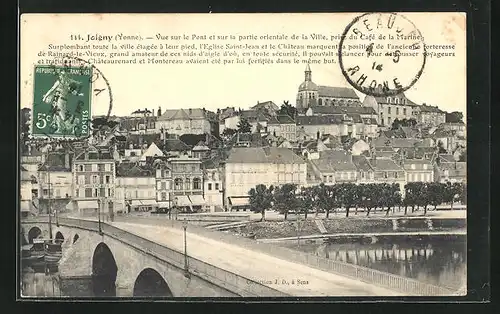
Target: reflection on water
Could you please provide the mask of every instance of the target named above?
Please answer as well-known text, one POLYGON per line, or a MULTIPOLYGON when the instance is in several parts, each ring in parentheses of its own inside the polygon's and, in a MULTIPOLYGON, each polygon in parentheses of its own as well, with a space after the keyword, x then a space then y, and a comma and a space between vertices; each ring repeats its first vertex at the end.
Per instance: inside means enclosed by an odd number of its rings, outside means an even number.
POLYGON ((374 269, 418 280, 424 282, 453 289, 461 289, 466 283, 466 244, 462 241, 428 240, 419 238, 419 241, 408 242, 404 241, 397 243, 393 240, 389 243, 365 244, 356 243, 342 244, 300 244, 299 248, 296 243, 282 243, 286 247, 297 249, 328 258, 374 269))
POLYGON ((26 262, 22 262, 21 283, 21 295, 24 297, 60 297, 61 295, 59 288, 58 275, 58 265, 45 265, 41 263, 37 264, 26 262))

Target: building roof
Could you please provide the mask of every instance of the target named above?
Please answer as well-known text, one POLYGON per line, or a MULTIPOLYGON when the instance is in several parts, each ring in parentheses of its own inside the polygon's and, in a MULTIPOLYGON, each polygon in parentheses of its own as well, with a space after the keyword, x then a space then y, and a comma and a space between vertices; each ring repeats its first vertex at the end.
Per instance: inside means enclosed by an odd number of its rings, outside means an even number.
POLYGON ((269 109, 273 111, 278 111, 280 108, 274 102, 270 101, 267 101, 263 102, 257 102, 257 104, 250 108, 255 110, 262 109, 269 109))
POLYGON ((68 165, 66 165, 66 154, 64 153, 52 153, 47 155, 44 163, 40 166, 38 170, 41 171, 53 171, 70 172, 71 170, 72 157, 69 153, 68 156, 68 165))
POLYGON ((319 159, 312 161, 317 167, 321 172, 326 171, 356 171, 357 169, 353 162, 352 157, 353 157, 350 153, 343 150, 327 150, 319 153, 319 159))
POLYGON ((75 161, 80 160, 113 160, 112 152, 108 149, 103 149, 101 148, 99 149, 94 146, 89 145, 88 147, 83 150, 75 157, 75 161), (88 159, 85 159, 85 154, 87 154, 88 159))
POLYGON ((257 110, 242 110, 240 113, 240 117, 246 119, 250 122, 252 123, 253 122, 268 121, 270 118, 262 112, 257 110))
POLYGON ((154 177, 155 173, 153 168, 151 167, 144 166, 140 166, 135 163, 132 163, 124 162, 116 165, 116 176, 119 177, 154 177))
POLYGON ((411 147, 415 147, 416 143, 418 143, 422 141, 418 139, 396 138, 389 138, 384 136, 380 136, 372 141, 372 146, 375 147, 391 147, 396 148, 411 147))
POLYGON ((143 145, 145 144, 149 146, 153 143, 160 143, 160 134, 129 134, 127 137, 126 144, 128 148, 128 145, 133 144, 134 146, 138 146, 143 145))
POLYGON ((194 151, 208 151, 211 149, 203 142, 205 141, 201 141, 197 143, 192 149, 194 151))
POLYGON ((147 109, 138 109, 131 113, 134 114, 139 114, 152 113, 152 111, 146 108, 147 109))
POLYGON ((343 120, 343 119, 342 115, 325 115, 321 116, 298 116, 297 119, 297 125, 325 125, 338 124, 342 124, 343 120))
POLYGON ((448 163, 441 163, 439 167, 441 171, 449 170, 448 171, 448 176, 451 177, 466 177, 467 175, 467 163, 465 162, 452 162, 448 163))
POLYGON ((423 104, 424 105, 419 106, 420 112, 425 113, 440 113, 444 114, 445 112, 441 110, 436 106, 432 106, 423 104))
POLYGON ((327 86, 319 85, 318 88, 318 95, 321 97, 330 97, 341 98, 345 98, 360 99, 352 88, 344 87, 339 87, 327 86))
POLYGON ((438 156, 441 162, 442 162, 449 163, 447 162, 454 163, 455 161, 455 159, 453 154, 439 154, 438 156))
POLYGON ((182 152, 191 150, 191 147, 179 139, 166 139, 163 146, 163 150, 167 152, 171 151, 178 152, 182 152))
POLYGON ((358 156, 353 155, 352 158, 353 158, 353 162, 357 169, 360 171, 368 172, 373 170, 373 168, 370 164, 368 158, 362 155, 358 155, 358 156))
POLYGON ((277 115, 277 116, 269 118, 268 124, 272 125, 275 124, 294 124, 296 123, 295 120, 288 115, 277 115))
POLYGON ((240 147, 231 149, 230 154, 227 160, 227 163, 304 163, 304 160, 298 156, 292 151, 286 148, 272 147, 263 147, 239 148, 240 147))
MULTIPOLYGON (((401 93, 393 96, 383 97, 374 97, 376 101, 379 104, 388 104, 395 105, 394 98, 405 99, 406 101, 406 105, 414 106, 418 106, 418 105, 409 99, 408 99, 404 93, 401 93), (392 99, 392 102, 390 103, 387 101, 389 97, 390 98, 392 99)), ((401 102, 397 105, 403 105, 401 102)), ((368 97, 372 97, 374 96, 366 96, 368 97)))
POLYGON ((389 158, 382 158, 376 157, 378 158, 372 159, 369 161, 371 165, 374 169, 376 171, 403 171, 404 169, 400 166, 393 160, 389 158))
POLYGON ((314 114, 358 114, 367 115, 372 114, 376 116, 376 112, 373 107, 357 106, 312 106, 308 108, 310 108, 314 114))
POLYGON ((405 166, 413 164, 425 164, 430 165, 432 164, 430 160, 424 159, 406 159, 403 161, 405 166))
POLYGON ((180 120, 188 120, 192 119, 193 120, 208 119, 207 109, 201 108, 191 108, 185 109, 176 109, 166 110, 158 119, 159 121, 180 120))

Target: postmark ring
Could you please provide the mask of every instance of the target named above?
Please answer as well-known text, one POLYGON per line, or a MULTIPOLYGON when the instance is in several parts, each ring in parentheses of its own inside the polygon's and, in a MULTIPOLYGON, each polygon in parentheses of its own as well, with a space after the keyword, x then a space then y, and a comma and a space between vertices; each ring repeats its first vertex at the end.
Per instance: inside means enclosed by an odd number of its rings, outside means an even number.
POLYGON ((426 63, 426 49, 422 34, 409 19, 402 15, 395 13, 366 13, 357 17, 347 25, 341 37, 338 50, 339 63, 342 73, 351 86, 364 94, 379 97, 393 96, 401 93, 409 89, 418 81, 422 74, 426 63), (375 45, 376 41, 387 41, 385 45, 379 43, 375 45), (386 33, 375 33, 380 31, 389 31, 386 33), (384 20, 382 15, 387 15, 384 20), (404 75, 408 78, 401 79, 404 75))

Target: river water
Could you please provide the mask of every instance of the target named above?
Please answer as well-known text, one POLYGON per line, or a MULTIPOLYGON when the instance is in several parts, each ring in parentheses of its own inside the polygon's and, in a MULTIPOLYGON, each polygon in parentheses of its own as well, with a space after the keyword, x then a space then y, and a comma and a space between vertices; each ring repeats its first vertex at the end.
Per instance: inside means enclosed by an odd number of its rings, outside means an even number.
POLYGON ((456 290, 461 289, 466 284, 466 243, 462 240, 452 239, 407 238, 402 241, 394 238, 383 242, 372 244, 350 243, 335 243, 323 244, 301 243, 300 247, 296 242, 279 243, 283 246, 343 262, 350 263, 405 277, 412 278, 423 282, 456 290))

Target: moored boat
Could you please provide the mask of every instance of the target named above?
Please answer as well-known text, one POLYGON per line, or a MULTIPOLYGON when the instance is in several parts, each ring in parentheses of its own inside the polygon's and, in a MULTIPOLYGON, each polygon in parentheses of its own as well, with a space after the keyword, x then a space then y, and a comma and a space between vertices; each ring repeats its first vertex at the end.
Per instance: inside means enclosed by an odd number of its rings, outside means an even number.
POLYGON ((51 264, 57 263, 61 258, 62 256, 62 248, 60 243, 46 243, 45 246, 45 250, 44 259, 46 263, 51 264))

